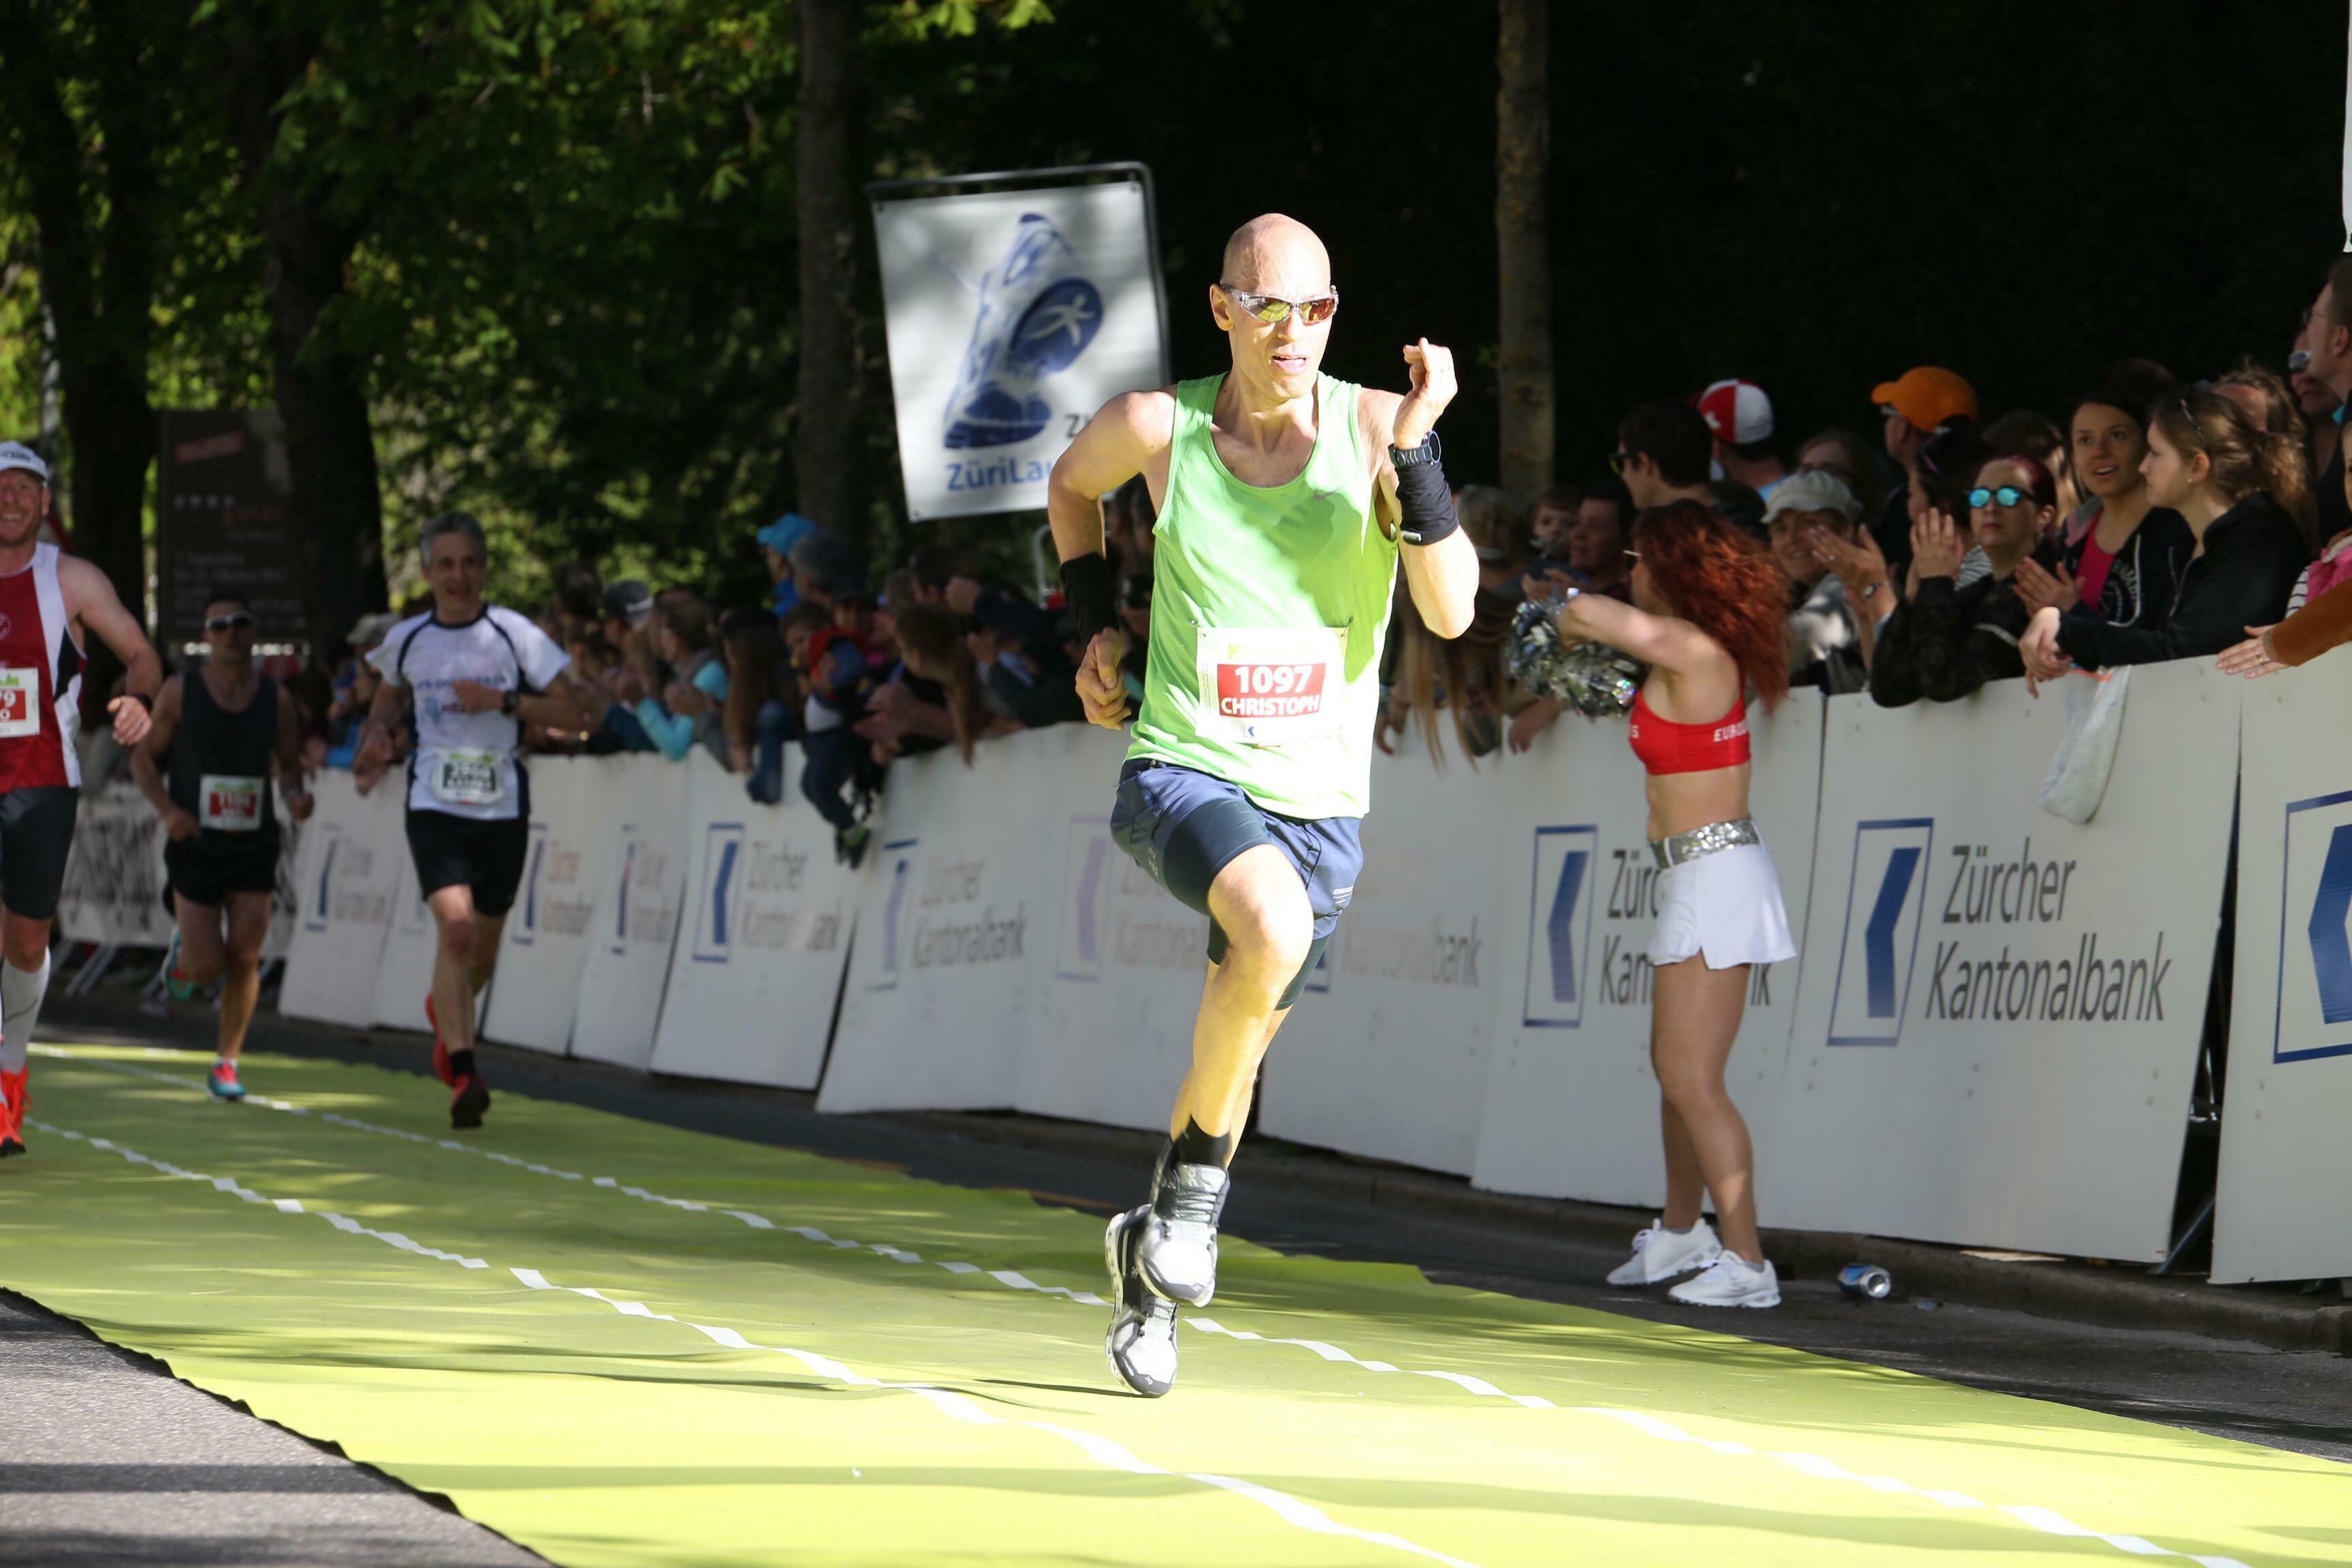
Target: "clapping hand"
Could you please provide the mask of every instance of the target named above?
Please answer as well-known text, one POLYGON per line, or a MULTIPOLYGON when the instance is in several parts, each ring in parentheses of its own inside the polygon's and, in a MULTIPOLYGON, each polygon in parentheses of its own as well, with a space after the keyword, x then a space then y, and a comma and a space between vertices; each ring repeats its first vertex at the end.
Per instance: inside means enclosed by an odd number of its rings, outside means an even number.
POLYGON ((1938 577, 1956 577, 1969 546, 1968 538, 1950 515, 1930 507, 1912 527, 1915 581, 1938 577))
POLYGON ((2079 582, 2062 563, 2053 572, 2029 557, 2018 563, 2013 578, 2015 592, 2031 612, 2048 607, 2063 612, 2080 604, 2081 593, 2079 582))
POLYGON ((1842 537, 1826 529, 1817 526, 1807 532, 1804 542, 1815 560, 1838 576, 1847 590, 1849 600, 1858 607, 1870 595, 1869 591, 1890 581, 1887 565, 1874 536, 1865 529, 1856 529, 1852 538, 1842 537))

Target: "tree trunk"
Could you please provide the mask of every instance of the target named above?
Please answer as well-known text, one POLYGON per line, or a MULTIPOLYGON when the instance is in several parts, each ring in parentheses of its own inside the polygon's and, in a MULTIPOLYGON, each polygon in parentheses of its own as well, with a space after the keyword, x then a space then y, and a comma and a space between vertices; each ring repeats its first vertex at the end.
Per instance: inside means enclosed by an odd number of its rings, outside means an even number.
POLYGON ((1548 95, 1549 0, 1499 0, 1496 116, 1497 153, 1496 213, 1498 266, 1501 485, 1516 507, 1524 508, 1554 481, 1555 399, 1552 352, 1552 279, 1548 237, 1549 99, 1548 95))
POLYGON ((222 81, 225 111, 243 163, 243 181, 265 248, 264 300, 270 318, 274 393, 285 427, 289 483, 289 517, 297 536, 310 541, 311 641, 321 649, 332 646, 362 614, 385 608, 388 596, 383 557, 381 495, 363 364, 320 330, 327 311, 344 290, 346 268, 361 237, 358 227, 329 217, 332 182, 307 182, 278 160, 279 101, 310 68, 320 46, 314 31, 284 24, 264 8, 230 14, 240 26, 227 29, 222 81))
POLYGON ((276 397, 285 425, 290 480, 289 517, 298 536, 311 542, 313 641, 323 648, 341 637, 360 616, 387 607, 379 478, 362 364, 318 332, 321 314, 343 290, 345 270, 358 236, 325 221, 313 205, 282 194, 267 198, 261 222, 268 257, 263 294, 271 316, 276 397))
MULTIPOLYGON (((106 572, 126 606, 144 623, 146 576, 142 528, 147 474, 156 434, 147 391, 160 196, 154 150, 164 122, 153 73, 171 69, 170 31, 138 8, 98 7, 90 13, 96 31, 86 118, 78 125, 59 92, 76 84, 75 67, 45 8, 17 3, 0 5, 0 27, 8 37, 6 71, 0 75, 0 110, 37 225, 42 298, 54 329, 52 345, 70 451, 69 525, 77 552, 106 572), (128 39, 153 31, 156 55, 142 64, 128 39)), ((118 667, 96 647, 89 688, 99 694, 118 667)))
POLYGON ((856 163, 856 48, 859 20, 856 0, 801 0, 796 164, 799 257, 797 405, 793 456, 799 510, 814 521, 858 542, 866 536, 862 402, 865 376, 859 331, 859 263, 864 215, 856 163))

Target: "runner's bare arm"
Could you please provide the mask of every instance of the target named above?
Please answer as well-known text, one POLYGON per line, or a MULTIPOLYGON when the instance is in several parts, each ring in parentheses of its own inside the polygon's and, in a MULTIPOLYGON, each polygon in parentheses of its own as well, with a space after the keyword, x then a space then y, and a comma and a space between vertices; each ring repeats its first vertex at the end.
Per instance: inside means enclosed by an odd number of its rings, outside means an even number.
MULTIPOLYGON (((1402 521, 1395 471, 1387 451, 1392 445, 1405 449, 1421 444, 1454 393, 1451 353, 1424 340, 1403 350, 1413 389, 1404 395, 1366 388, 1360 411, 1379 464, 1375 501, 1384 525, 1392 530, 1402 521)), ((1427 546, 1403 545, 1399 554, 1413 605, 1433 633, 1446 639, 1460 636, 1471 626, 1478 582, 1477 550, 1466 532, 1459 531, 1427 546)))
MULTIPOLYGON (((570 668, 561 671, 545 691, 520 695, 512 714, 527 726, 575 733, 593 727, 594 717, 601 718, 602 707, 594 703, 570 668)), ((459 679, 451 684, 458 707, 468 714, 502 710, 507 690, 472 680, 459 679)))
POLYGON ((1172 388, 1125 394, 1110 399, 1082 429, 1055 465, 1048 481, 1047 510, 1059 559, 1066 561, 1106 549, 1100 497, 1143 472, 1166 453, 1171 440, 1176 404, 1172 388))
POLYGON ((134 783, 163 821, 170 837, 176 841, 194 835, 198 826, 194 817, 172 802, 158 763, 169 752, 181 721, 184 702, 183 677, 173 676, 166 679, 158 694, 152 721, 146 736, 131 752, 131 769, 134 783))
POLYGON ((367 793, 398 753, 397 728, 413 701, 413 694, 404 680, 387 675, 379 684, 363 724, 362 742, 353 758, 352 770, 359 792, 367 793))
POLYGON ((58 559, 58 576, 68 620, 75 626, 94 635, 125 665, 125 696, 115 698, 108 705, 117 742, 126 748, 137 745, 149 728, 152 701, 163 681, 162 662, 137 619, 124 606, 107 575, 91 563, 72 555, 58 559))
MULTIPOLYGON (((1172 437, 1176 402, 1171 389, 1119 395, 1102 407, 1055 464, 1048 483, 1048 516, 1060 562, 1106 552, 1101 497, 1164 458, 1172 437)), ((1118 729, 1127 718, 1128 698, 1118 668, 1127 642, 1123 632, 1114 629, 1095 634, 1078 669, 1076 685, 1089 723, 1118 729)))
MULTIPOLYGON (((282 685, 278 689, 277 739, 275 750, 275 765, 289 813, 298 821, 307 820, 314 805, 300 758, 302 740, 299 713, 291 693, 282 685)), ((161 715, 159 704, 158 724, 160 728, 161 715)))

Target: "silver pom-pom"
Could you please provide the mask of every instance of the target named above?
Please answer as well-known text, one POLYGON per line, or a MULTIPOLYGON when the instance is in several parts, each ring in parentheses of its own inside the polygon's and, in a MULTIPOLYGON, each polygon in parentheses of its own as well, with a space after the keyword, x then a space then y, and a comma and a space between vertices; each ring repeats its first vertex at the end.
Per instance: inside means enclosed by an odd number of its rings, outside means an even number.
POLYGON ((1591 717, 1614 717, 1629 711, 1646 670, 1641 663, 1622 651, 1594 641, 1562 642, 1555 621, 1560 605, 1549 601, 1528 601, 1518 607, 1505 647, 1507 671, 1518 685, 1540 697, 1559 700, 1577 712, 1591 717))

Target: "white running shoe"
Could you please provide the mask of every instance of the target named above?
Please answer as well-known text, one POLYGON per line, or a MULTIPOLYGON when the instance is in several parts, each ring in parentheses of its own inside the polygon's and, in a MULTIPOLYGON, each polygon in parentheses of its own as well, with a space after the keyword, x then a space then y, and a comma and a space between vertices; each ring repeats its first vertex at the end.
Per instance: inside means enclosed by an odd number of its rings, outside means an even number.
POLYGON ((1769 1260, 1759 1266, 1749 1264, 1727 1248, 1703 1272, 1670 1289, 1669 1297, 1684 1303, 1716 1307, 1771 1308, 1780 1304, 1776 1268, 1769 1260))
POLYGON ((1113 1315, 1106 1341, 1106 1352, 1119 1378, 1137 1394, 1160 1398, 1171 1389, 1177 1373, 1176 1306, 1153 1293, 1145 1283, 1136 1260, 1137 1244, 1150 1210, 1139 1206, 1110 1219, 1105 1237, 1106 1263, 1110 1279, 1113 1315))
POLYGON ((1182 1305, 1203 1307, 1213 1300, 1216 1282, 1218 1226, 1230 1186, 1228 1172, 1213 1163, 1177 1163, 1169 1159, 1155 1173, 1152 1199, 1137 1244, 1137 1260, 1143 1280, 1158 1297, 1182 1305))
POLYGON ((1633 1257, 1607 1276, 1608 1284, 1622 1287, 1639 1287, 1654 1284, 1712 1265, 1723 1252, 1717 1234, 1702 1215, 1689 1230, 1678 1233, 1664 1226, 1663 1218, 1639 1231, 1634 1237, 1633 1257))

